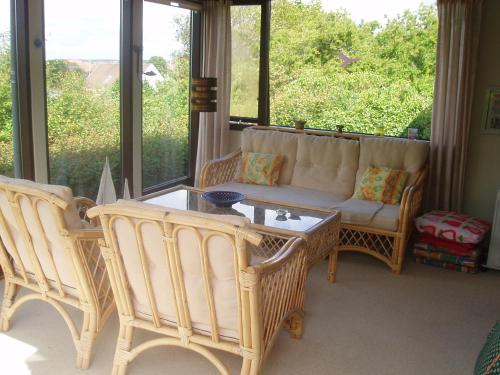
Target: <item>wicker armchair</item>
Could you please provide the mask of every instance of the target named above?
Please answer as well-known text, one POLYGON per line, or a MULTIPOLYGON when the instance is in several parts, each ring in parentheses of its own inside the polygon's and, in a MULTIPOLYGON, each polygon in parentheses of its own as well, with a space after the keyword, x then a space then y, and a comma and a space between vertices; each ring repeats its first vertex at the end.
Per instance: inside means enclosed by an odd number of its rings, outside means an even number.
MULTIPOLYGON (((104 263, 98 245, 98 239, 103 237, 102 231, 82 222, 78 214, 77 200, 73 199, 71 189, 61 186, 36 184, 30 181, 0 178, 0 262, 5 278, 4 296, 0 316, 0 328, 4 331, 8 331, 10 320, 17 309, 26 302, 33 300, 42 300, 52 305, 65 321, 70 331, 77 353, 76 367, 85 368, 89 366, 93 344, 96 336, 112 311, 114 306, 111 290, 104 263), (69 305, 83 311, 83 327, 79 330, 63 305, 69 305), (32 292, 16 298, 20 288, 28 288, 32 292)), ((90 201, 84 200, 87 207, 90 201)))
POLYGON ((202 214, 190 211, 180 212, 137 202, 120 202, 116 204, 94 207, 87 213, 91 218, 99 215, 104 230, 105 240, 100 246, 107 265, 120 319, 120 327, 113 367, 113 374, 125 374, 128 364, 143 351, 156 346, 180 346, 198 353, 208 360, 223 374, 229 374, 227 367, 208 349, 213 348, 239 355, 243 358, 241 374, 260 374, 263 362, 280 328, 284 325, 294 338, 301 338, 306 270, 306 259, 302 239, 291 238, 275 256, 257 265, 250 265, 248 253, 253 246, 258 246, 262 239, 260 235, 246 228, 247 221, 243 218, 202 214), (134 329, 146 330, 165 336, 132 347, 134 329))

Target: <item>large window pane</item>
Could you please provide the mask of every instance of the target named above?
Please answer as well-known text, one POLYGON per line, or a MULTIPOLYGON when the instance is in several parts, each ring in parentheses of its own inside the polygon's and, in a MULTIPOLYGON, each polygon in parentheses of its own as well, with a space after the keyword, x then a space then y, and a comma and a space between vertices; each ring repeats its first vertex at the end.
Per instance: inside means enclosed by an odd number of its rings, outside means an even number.
POLYGON ((145 1, 143 9, 143 58, 143 187, 147 188, 188 175, 189 159, 189 92, 191 25, 191 14, 190 10, 145 1))
POLYGON ((259 72, 260 46, 261 5, 254 6, 232 6, 231 13, 232 40, 231 103, 230 114, 233 116, 254 118, 258 117, 259 72))
POLYGON ((85 1, 45 0, 46 76, 50 183, 70 186, 75 194, 96 198, 104 160, 109 157, 113 176, 118 195, 121 191, 119 76, 120 10, 120 0, 89 0, 85 1))
POLYGON ((10 1, 5 0, 0 3, 0 175, 14 176, 14 162, 13 139, 12 96, 11 83, 12 67, 11 67, 10 18, 11 13, 10 8, 10 1))
POLYGON ((408 127, 419 128, 419 136, 429 138, 435 70, 435 57, 437 33, 437 12, 434 0, 423 0, 424 5, 404 10, 414 2, 382 1, 360 7, 360 2, 344 1, 303 2, 288 0, 277 0, 272 2, 270 52, 270 116, 272 124, 291 126, 296 118, 308 121, 306 126, 314 128, 333 129, 340 125, 346 131, 372 133, 382 128, 386 135, 406 136, 408 127))

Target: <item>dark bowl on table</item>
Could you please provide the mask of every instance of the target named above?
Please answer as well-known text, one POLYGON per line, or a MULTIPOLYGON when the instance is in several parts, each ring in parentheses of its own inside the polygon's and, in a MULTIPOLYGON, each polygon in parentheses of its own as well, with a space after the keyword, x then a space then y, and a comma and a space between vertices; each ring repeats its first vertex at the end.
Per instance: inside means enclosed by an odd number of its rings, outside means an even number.
POLYGON ((202 194, 202 198, 213 204, 217 207, 230 207, 234 204, 239 202, 245 199, 245 195, 237 192, 227 191, 212 191, 210 192, 206 192, 202 194))

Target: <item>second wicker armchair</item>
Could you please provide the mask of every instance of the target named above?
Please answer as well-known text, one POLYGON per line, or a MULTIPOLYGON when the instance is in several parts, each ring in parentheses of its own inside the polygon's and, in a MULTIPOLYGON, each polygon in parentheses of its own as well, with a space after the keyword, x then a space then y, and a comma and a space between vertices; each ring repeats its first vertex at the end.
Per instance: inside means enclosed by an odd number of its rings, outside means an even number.
POLYGON ((129 363, 142 352, 155 346, 180 346, 197 352, 213 364, 221 374, 229 374, 228 368, 208 349, 213 348, 239 355, 243 358, 241 374, 260 374, 264 360, 280 328, 284 325, 296 339, 302 336, 304 292, 307 265, 302 239, 290 239, 274 257, 256 265, 250 264, 252 246, 259 246, 262 236, 247 228, 247 220, 239 217, 211 215, 194 212, 180 212, 138 202, 119 202, 115 204, 95 207, 87 212, 90 218, 99 216, 106 237, 101 246, 110 278, 120 318, 120 329, 115 353, 113 374, 124 374, 129 363), (154 339, 136 346, 132 344, 133 333, 137 328, 161 334, 163 338, 154 339))

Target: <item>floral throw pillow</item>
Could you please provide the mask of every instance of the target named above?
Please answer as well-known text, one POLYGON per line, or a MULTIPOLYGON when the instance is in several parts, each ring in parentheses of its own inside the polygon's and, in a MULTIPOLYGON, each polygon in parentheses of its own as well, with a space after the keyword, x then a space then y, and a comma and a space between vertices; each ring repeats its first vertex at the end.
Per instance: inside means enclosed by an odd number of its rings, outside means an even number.
POLYGON ((252 184, 265 185, 272 186, 277 184, 281 167, 284 161, 284 156, 276 154, 258 153, 244 152, 242 156, 239 178, 237 178, 237 182, 252 184))
POLYGON ((386 167, 368 167, 362 176, 358 187, 352 198, 367 200, 378 201, 388 204, 399 204, 410 173, 401 170, 397 170, 386 167))

